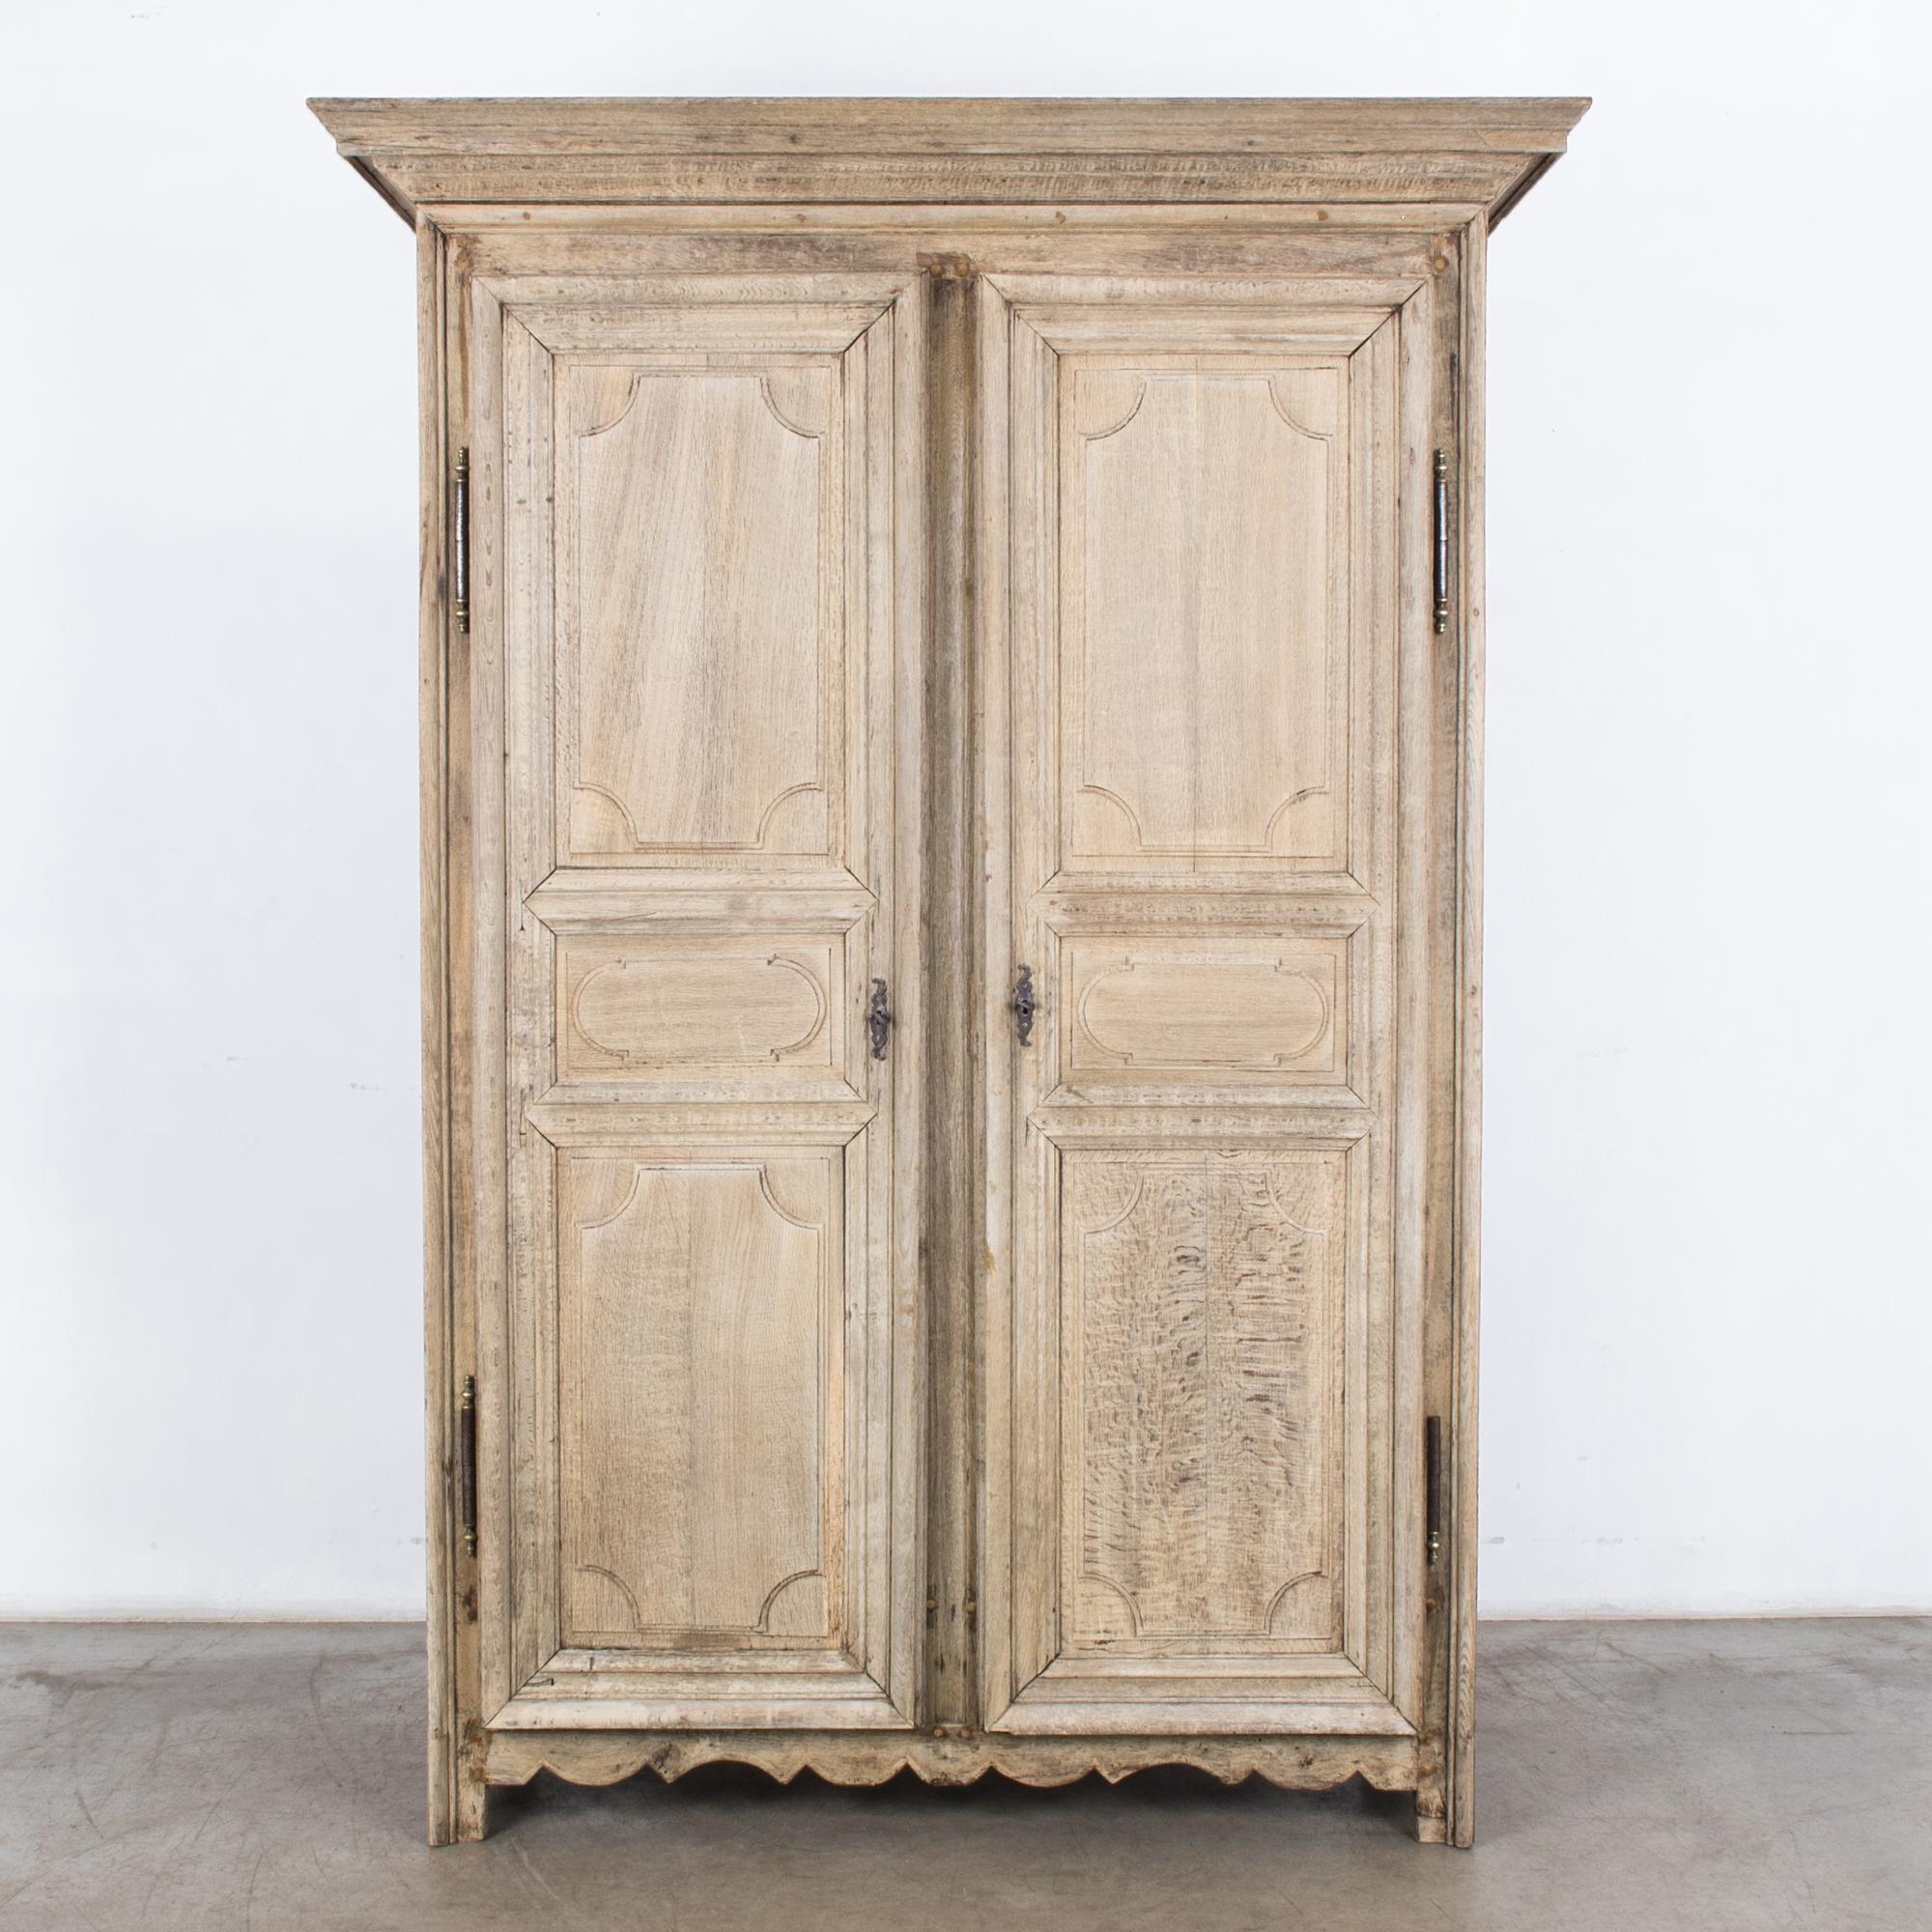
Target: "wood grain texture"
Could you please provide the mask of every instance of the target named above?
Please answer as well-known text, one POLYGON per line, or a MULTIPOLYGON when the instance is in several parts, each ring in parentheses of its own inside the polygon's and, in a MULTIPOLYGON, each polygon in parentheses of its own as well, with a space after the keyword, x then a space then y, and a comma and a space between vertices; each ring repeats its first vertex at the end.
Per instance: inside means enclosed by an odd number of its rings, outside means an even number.
POLYGON ((843 1566, 842 1177, 838 1159, 798 1150, 784 1157, 698 1162, 582 1151, 562 1161, 558 1192, 562 1644, 567 1647, 680 1649, 832 1639, 843 1566))
POLYGON ((1011 767, 996 815, 1015 956, 1035 962, 1047 994, 1033 1046, 991 1065, 1005 1105, 1015 1213, 1010 1265, 992 1276, 1008 1384, 987 1399, 988 1492, 1006 1537, 988 1555, 987 1596, 1007 1648, 983 1672, 986 1723, 1007 1735, 1223 1729, 1406 1729, 1414 1719, 1394 1675, 1396 1472, 1381 1444, 1396 1406, 1417 1398, 1396 1379, 1391 1161, 1394 739, 1392 585, 1400 557, 1395 342, 1415 283, 1377 291, 1390 307, 1342 312, 1262 273, 1204 307, 1197 282, 1173 274, 1115 279, 1007 276, 1006 674, 1011 767), (1094 451, 1125 450, 1144 427, 1146 454, 1096 486, 1094 451), (1278 840, 1270 835, 1298 797, 1319 813, 1278 840), (1080 817, 1082 793, 1110 795, 1111 811, 1080 817))
POLYGON ((417 225, 423 431, 422 690, 431 1839, 480 1837, 490 1784, 743 1759, 783 1776, 1064 1778, 1169 1761, 1313 1786, 1355 1775, 1415 1794, 1419 1836, 1467 1844, 1473 1823, 1474 1455, 1480 972, 1483 286, 1487 232, 1559 152, 1584 102, 376 102, 319 103, 346 156, 417 225), (471 629, 450 624, 443 490, 454 449, 471 451, 471 629), (1447 639, 1428 625, 1430 460, 1450 456, 1455 589, 1447 639), (454 1520, 454 1391, 477 1378, 480 1548, 468 1556, 454 1520), (1446 1419, 1451 1503, 1446 1561, 1423 1556, 1421 1430, 1446 1419), (879 977, 895 1017, 885 1061, 868 1056, 863 1001, 879 977), (1017 1047, 1009 1004, 1023 960, 1040 1000, 1032 1046, 1017 1047))
POLYGON ((1478 1380, 1481 1226, 1482 994, 1485 665, 1484 518, 1488 225, 1471 223, 1462 233, 1457 454, 1461 489, 1458 554, 1463 566, 1457 591, 1461 675, 1458 799, 1456 1133, 1456 1254, 1450 1515, 1454 1572, 1449 1599, 1451 1662, 1446 1754, 1448 1840, 1464 1849, 1473 1843, 1477 1617, 1476 1610, 1478 1380))
POLYGON ((639 354, 618 362, 562 363, 555 489, 557 531, 558 803, 564 864, 691 863, 730 853, 741 863, 827 858, 838 846, 843 799, 841 713, 846 702, 841 616, 844 562, 843 454, 836 412, 837 365, 680 369, 639 354))
POLYGON ((474 495, 490 512, 472 630, 501 668, 499 960, 506 1083, 498 1105, 504 1274, 482 1289, 484 1701, 494 1726, 803 1724, 896 1729, 911 1712, 916 1577, 894 1557, 918 1517, 903 1464, 918 1461, 916 1324, 896 1289, 904 1140, 889 1065, 867 1056, 862 1001, 870 979, 897 980, 896 582, 918 535, 895 499, 899 445, 917 431, 919 398, 900 389, 894 303, 804 276, 696 304, 675 283, 566 291, 498 275, 469 281, 474 495))
MULTIPOLYGON (((452 805, 449 669, 445 636, 443 477, 446 470, 445 412, 444 241, 426 221, 416 228, 416 264, 420 494, 418 632, 420 948, 424 1228, 424 1440, 426 1463, 427 1836, 433 1846, 458 1837, 463 1768, 460 1751, 459 1609, 453 1583, 459 1537, 451 1507, 454 1494, 456 1361, 452 1151, 451 918, 448 845, 452 805)), ((482 1832, 480 1784, 470 1804, 472 1833, 482 1832)))
POLYGON ((846 200, 948 202, 1126 200, 1211 203, 1235 200, 1391 203, 1469 200, 1500 213, 1560 154, 1587 100, 936 100, 838 99, 312 100, 344 156, 407 217, 420 202, 608 203, 846 200))
POLYGON ((1305 859, 1331 868, 1346 860, 1348 653, 1341 634, 1347 624, 1346 465, 1329 446, 1344 431, 1345 366, 1194 356, 1184 361, 1144 354, 1131 359, 1063 357, 1061 719, 1065 867, 1197 869, 1205 863, 1305 859))
POLYGON ((876 1786, 908 1770, 932 1785, 965 1785, 992 1772, 1031 1786, 1058 1786, 1095 1772, 1111 1783, 1156 1765, 1181 1764, 1205 1771, 1230 1785, 1256 1775, 1285 1789, 1327 1789, 1357 1776, 1382 1790, 1408 1790, 1414 1782, 1414 1741, 1406 1736, 1248 1737, 998 1738, 918 1735, 870 1740, 835 1733, 604 1732, 589 1733, 497 1733, 491 1739, 490 1780, 497 1785, 522 1785, 545 1769, 574 1783, 606 1786, 649 1770, 669 1782, 708 1763, 752 1764, 786 1784, 805 1770, 839 1785, 876 1786))
POLYGON ((925 1095, 921 1254, 929 1378, 924 1721, 937 1726, 973 1724, 979 1605, 978 1519, 974 1493, 979 1304, 971 1264, 978 1231, 982 1152, 978 1131, 977 1031, 970 969, 982 912, 972 798, 978 745, 974 639, 974 570, 977 291, 952 259, 926 264, 926 369, 930 390, 925 482, 928 521, 922 923, 927 947, 921 979, 925 1095))
POLYGON ((1069 1652, 1096 1645, 1120 1655, 1143 1638, 1290 1638, 1339 1648, 1342 1280, 1348 1230, 1346 1156, 1201 1152, 1076 1153, 1063 1165, 1062 1319, 1067 1374, 1061 1516, 1065 1525, 1064 1637, 1069 1652))
POLYGON ((844 980, 845 932, 648 938, 638 934, 557 935, 557 1086, 646 1088, 669 1097, 706 1098, 727 1094, 842 1097, 855 1092, 842 1075, 847 1057, 848 1004, 844 980))
POLYGON ((1062 1083, 1069 1090, 1124 1087, 1177 1097, 1228 1082, 1264 1084, 1282 1091, 1347 1082, 1351 1039, 1349 1006, 1350 934, 1295 930, 1245 933, 1208 927, 1132 934, 1066 933, 1062 948, 1062 1083))

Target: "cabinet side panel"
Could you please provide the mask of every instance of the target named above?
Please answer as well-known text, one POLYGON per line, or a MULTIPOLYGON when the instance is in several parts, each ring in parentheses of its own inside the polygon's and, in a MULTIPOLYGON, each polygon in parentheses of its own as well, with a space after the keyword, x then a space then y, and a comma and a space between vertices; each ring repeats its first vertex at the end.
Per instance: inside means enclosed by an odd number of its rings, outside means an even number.
MULTIPOLYGON (((1404 802, 1407 950, 1404 975, 1405 1056, 1416 1103, 1403 1185, 1428 1206, 1406 1281, 1420 1310, 1420 1399, 1397 1441, 1397 1479, 1407 1498, 1400 1513, 1414 1523, 1427 1516, 1423 1422, 1433 1414, 1443 1422, 1448 1501, 1437 1560, 1422 1556, 1406 1572, 1421 1601, 1413 1708, 1418 1737, 1417 1833, 1425 1842, 1442 1842, 1450 1835, 1449 1771, 1458 1660, 1458 1574, 1467 1543, 1455 1517, 1457 1463, 1467 1446, 1459 1381, 1461 939, 1463 837, 1462 791, 1465 553, 1460 537, 1467 483, 1456 395, 1463 370, 1462 257, 1447 243, 1444 264, 1426 298, 1413 304, 1414 329, 1405 331, 1405 417, 1406 437, 1433 466, 1437 450, 1447 459, 1451 609, 1444 632, 1434 631, 1431 595, 1406 598, 1404 802)), ((1433 592, 1435 550, 1427 521, 1418 518, 1406 565, 1413 583, 1433 592)))
POLYGON ((1484 499, 1485 476, 1487 223, 1477 219, 1463 231, 1459 453, 1463 483, 1459 550, 1463 571, 1458 602, 1462 647, 1457 1090, 1457 1199, 1456 1354, 1452 1473, 1452 1665, 1448 1720, 1448 1824, 1451 1842, 1466 1848, 1473 1838, 1477 1605, 1478 1325, 1480 1292, 1480 1192, 1485 613, 1484 499))
POLYGON ((444 454, 443 245, 437 229, 423 221, 416 226, 420 445, 419 648, 421 985, 425 1336, 424 1406, 426 1471, 425 1524, 427 1625, 427 1835, 432 1846, 454 1838, 457 1723, 449 1481, 452 1386, 450 1315, 446 845, 447 693, 445 679, 442 484, 444 454))

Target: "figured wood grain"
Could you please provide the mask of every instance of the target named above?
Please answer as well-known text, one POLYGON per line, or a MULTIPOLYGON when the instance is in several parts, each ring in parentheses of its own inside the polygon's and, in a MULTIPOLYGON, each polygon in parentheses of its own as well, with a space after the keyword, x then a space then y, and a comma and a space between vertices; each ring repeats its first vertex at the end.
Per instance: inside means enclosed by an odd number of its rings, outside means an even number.
POLYGON ((1207 1150, 1194 1155, 1094 1152, 1069 1156, 1064 1169, 1063 1306, 1068 1377, 1064 1500, 1067 1570, 1079 1579, 1069 1601, 1068 1647, 1179 1635, 1207 1649, 1225 1636, 1318 1638, 1339 1646, 1341 1306, 1347 1235, 1345 1153, 1230 1157, 1207 1150))

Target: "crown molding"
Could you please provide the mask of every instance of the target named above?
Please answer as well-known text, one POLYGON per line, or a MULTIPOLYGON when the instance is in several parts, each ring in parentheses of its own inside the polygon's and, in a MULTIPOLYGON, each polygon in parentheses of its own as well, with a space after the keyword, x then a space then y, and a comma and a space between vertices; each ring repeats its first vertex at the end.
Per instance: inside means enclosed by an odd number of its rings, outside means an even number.
POLYGON ((327 99, 309 102, 344 156, 407 221, 434 204, 1089 204, 1128 203, 1477 204, 1497 222, 1566 149, 1568 134, 1590 104, 1585 99, 327 99))

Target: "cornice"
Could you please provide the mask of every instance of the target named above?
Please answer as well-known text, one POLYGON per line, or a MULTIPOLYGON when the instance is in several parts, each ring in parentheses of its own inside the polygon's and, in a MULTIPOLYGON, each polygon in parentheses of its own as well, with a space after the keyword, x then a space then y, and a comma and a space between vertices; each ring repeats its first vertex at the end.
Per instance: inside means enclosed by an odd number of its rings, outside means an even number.
POLYGON ((347 157, 408 221, 426 204, 673 205, 746 203, 977 205, 1169 203, 1481 204, 1496 222, 1564 150, 1586 99, 319 99, 309 103, 347 157))

